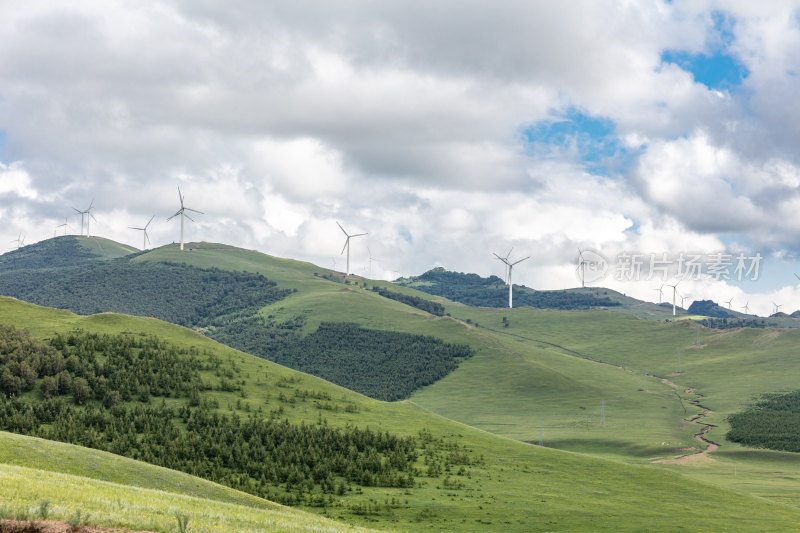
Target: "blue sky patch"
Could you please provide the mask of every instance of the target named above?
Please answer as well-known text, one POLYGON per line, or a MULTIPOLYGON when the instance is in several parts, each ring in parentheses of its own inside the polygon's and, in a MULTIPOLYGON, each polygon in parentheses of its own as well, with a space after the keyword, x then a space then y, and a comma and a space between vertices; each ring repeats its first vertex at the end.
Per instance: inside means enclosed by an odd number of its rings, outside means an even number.
POLYGON ((731 55, 718 52, 712 55, 700 54, 694 54, 686 52, 668 50, 661 53, 661 62, 672 63, 692 74, 696 82, 700 83, 711 89, 729 90, 741 85, 742 81, 750 74, 747 68, 731 55))
POLYGON ((591 116, 575 108, 571 108, 560 118, 541 121, 533 124, 522 131, 523 140, 528 144, 531 155, 540 156, 556 156, 577 158, 584 166, 588 172, 601 175, 610 175, 624 171, 631 163, 637 151, 626 148, 616 134, 616 124, 608 118, 591 116))
POLYGON ((728 52, 735 39, 734 28, 736 20, 731 16, 719 11, 714 11, 711 15, 713 26, 706 38, 707 51, 703 53, 694 53, 678 50, 666 50, 661 53, 661 62, 666 63, 671 63, 692 74, 696 82, 701 83, 710 89, 730 90, 740 85, 749 74, 748 69, 734 56, 728 52))

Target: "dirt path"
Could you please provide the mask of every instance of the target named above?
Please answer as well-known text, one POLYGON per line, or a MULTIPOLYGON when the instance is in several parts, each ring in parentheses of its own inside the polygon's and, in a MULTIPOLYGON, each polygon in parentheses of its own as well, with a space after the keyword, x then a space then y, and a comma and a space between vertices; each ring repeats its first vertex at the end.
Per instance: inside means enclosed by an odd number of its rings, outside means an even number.
MULTIPOLYGON (((703 410, 703 412, 693 417, 690 422, 701 426, 701 430, 694 435, 694 439, 705 445, 704 449, 697 451, 693 448, 685 449, 681 451, 690 451, 694 452, 668 459, 664 458, 655 458, 650 461, 654 463, 671 464, 693 464, 714 461, 709 454, 719 448, 720 445, 710 440, 705 437, 709 430, 717 426, 702 422, 703 419, 713 413, 713 411, 700 404, 700 399, 694 399, 690 402, 697 407, 703 410)), ((662 382, 679 390, 680 387, 665 378, 661 378, 662 382)), ((692 387, 683 391, 690 394, 696 394, 692 387)))

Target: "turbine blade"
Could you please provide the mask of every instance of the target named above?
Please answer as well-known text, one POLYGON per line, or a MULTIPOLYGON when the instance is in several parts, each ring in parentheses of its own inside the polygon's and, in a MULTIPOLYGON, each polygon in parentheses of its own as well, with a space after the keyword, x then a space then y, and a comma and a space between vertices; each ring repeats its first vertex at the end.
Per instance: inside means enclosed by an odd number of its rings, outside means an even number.
POLYGON ((350 237, 354 237, 367 235, 370 233, 362 233, 360 234, 355 234, 350 236, 350 237))
POLYGON ((185 211, 191 211, 200 214, 204 214, 206 213, 197 210, 185 207, 184 208, 185 211))
POLYGON ((190 220, 190 221, 195 222, 195 220, 189 216, 189 215, 184 212, 184 216, 190 220))
POLYGON ((528 256, 513 263, 508 266, 513 266, 515 265, 530 258, 532 256, 528 256))
POLYGON ((168 221, 172 219, 182 213, 183 209, 180 209, 174 214, 166 219, 166 221, 168 221))
POLYGON ((145 229, 148 227, 155 217, 155 215, 153 215, 149 221, 145 226, 143 229, 147 230, 145 229))
POLYGON ((345 235, 349 238, 350 236, 342 226, 336 221, 337 224, 345 235))
POLYGON ((76 213, 81 214, 82 214, 82 211, 78 210, 78 209, 73 207, 73 209, 76 213))
POLYGON ((348 245, 350 236, 348 236, 343 247, 341 253, 340 251, 340 255, 342 255, 347 247, 348 245))
POLYGON ((179 198, 181 205, 182 209, 183 207, 183 202, 184 198, 182 194, 179 186, 178 185, 179 198))

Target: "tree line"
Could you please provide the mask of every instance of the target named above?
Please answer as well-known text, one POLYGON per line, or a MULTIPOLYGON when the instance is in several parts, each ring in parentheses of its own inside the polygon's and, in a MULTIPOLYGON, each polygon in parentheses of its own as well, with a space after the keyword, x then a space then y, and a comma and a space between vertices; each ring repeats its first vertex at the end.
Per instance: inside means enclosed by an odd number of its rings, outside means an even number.
POLYGON ((472 350, 468 345, 447 343, 435 337, 364 328, 352 323, 325 322, 314 332, 302 337, 299 332, 303 322, 301 317, 281 323, 259 317, 246 317, 209 332, 210 336, 221 342, 288 367, 315 375, 354 391, 385 401, 392 401, 408 397, 414 390, 439 380, 457 367, 460 361, 472 355, 472 350))
POLYGON ((727 419, 731 427, 726 436, 728 440, 752 447, 795 452, 800 452, 800 390, 788 393, 780 394, 767 394, 750 406, 738 413, 729 415, 727 419))
MULTIPOLYGON (((473 273, 468 274, 448 271, 441 267, 437 267, 419 276, 396 281, 395 283, 472 306, 489 307, 506 307, 508 302, 508 289, 502 279, 493 275, 485 278, 473 273)), ((601 296, 581 292, 563 291, 534 291, 523 286, 515 286, 514 301, 517 306, 566 310, 575 310, 617 306, 621 304, 613 301, 606 295, 601 296)))
MULTIPOLYGON (((226 369, 212 352, 178 348, 154 337, 131 335, 98 335, 79 331, 56 335, 46 344, 13 327, 0 325, 0 364, 4 394, 0 395, 0 429, 100 449, 195 475, 272 500, 293 505, 332 505, 334 495, 341 496, 352 489, 352 485, 413 488, 416 477, 424 474, 415 466, 420 453, 429 454, 427 442, 357 427, 331 428, 322 420, 316 424, 299 424, 279 419, 280 410, 267 417, 260 410, 242 419, 237 413, 223 414, 201 395, 212 386, 200 373, 212 370, 225 377, 226 369), (48 379, 55 379, 56 386, 51 389, 48 379), (177 400, 166 405, 165 398, 177 400)), ((450 461, 454 445, 441 445, 439 461, 450 461)))

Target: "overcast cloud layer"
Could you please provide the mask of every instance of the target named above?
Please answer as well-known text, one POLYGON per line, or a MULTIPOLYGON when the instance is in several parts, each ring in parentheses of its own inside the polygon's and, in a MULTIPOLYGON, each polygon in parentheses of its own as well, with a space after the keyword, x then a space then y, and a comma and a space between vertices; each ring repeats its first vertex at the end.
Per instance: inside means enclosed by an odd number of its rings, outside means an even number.
MULTIPOLYGON (((351 272, 366 275, 371 251, 373 278, 419 274, 439 264, 453 270, 503 275, 491 252, 533 259, 515 269, 515 282, 546 289, 576 286, 576 249, 592 248, 613 261, 621 252, 711 255, 720 252, 764 257, 760 281, 686 280, 680 290, 694 299, 712 298, 768 315, 776 301, 790 311, 800 307, 800 289, 791 273, 800 244, 800 7, 799 1, 583 1, 560 2, 496 1, 309 2, 107 1, 65 2, 0 3, 0 238, 6 251, 22 233, 27 244, 49 237, 66 220, 75 234, 81 225, 72 208, 84 209, 94 200, 92 233, 141 247, 141 234, 131 229, 156 215, 149 232, 154 247, 178 240, 179 223, 164 220, 178 208, 177 185, 186 194, 186 205, 205 212, 187 225, 187 240, 222 242, 344 270, 339 222, 351 232, 370 232, 353 242, 351 272)), ((652 300, 661 280, 616 280, 612 269, 599 284, 652 300)))

